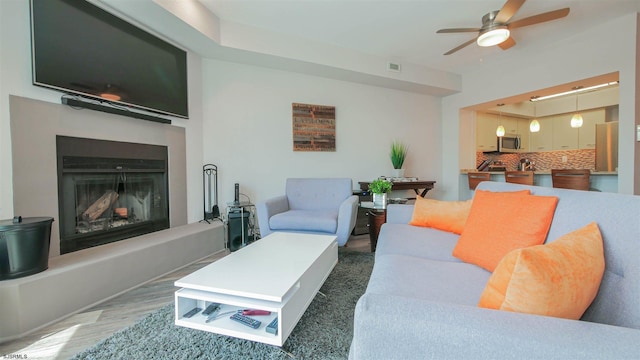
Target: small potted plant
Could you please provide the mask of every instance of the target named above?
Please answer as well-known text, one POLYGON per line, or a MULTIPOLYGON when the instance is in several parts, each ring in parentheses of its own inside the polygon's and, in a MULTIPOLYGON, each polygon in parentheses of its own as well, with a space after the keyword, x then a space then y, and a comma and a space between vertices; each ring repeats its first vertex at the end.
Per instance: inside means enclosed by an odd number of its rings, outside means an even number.
POLYGON ((399 141, 394 141, 391 147, 390 158, 394 169, 393 178, 400 178, 404 177, 404 170, 402 167, 406 157, 408 149, 406 145, 399 141))
POLYGON ((369 184, 369 190, 372 192, 373 196, 374 207, 379 208, 386 208, 388 195, 392 189, 392 184, 389 180, 378 178, 380 179, 376 179, 369 184))

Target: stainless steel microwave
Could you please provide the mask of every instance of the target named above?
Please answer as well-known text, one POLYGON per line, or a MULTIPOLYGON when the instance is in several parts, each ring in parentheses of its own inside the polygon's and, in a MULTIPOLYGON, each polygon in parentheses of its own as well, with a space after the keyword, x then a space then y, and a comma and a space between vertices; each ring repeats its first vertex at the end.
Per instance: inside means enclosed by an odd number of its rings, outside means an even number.
POLYGON ((519 135, 511 135, 509 136, 497 137, 497 148, 498 152, 519 152, 521 148, 521 139, 519 135))

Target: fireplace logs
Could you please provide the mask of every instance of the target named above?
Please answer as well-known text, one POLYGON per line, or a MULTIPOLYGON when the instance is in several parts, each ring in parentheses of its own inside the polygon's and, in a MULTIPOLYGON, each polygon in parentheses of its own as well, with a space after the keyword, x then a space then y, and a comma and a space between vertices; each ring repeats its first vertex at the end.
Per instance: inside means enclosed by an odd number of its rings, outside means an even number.
POLYGON ((112 190, 109 190, 104 194, 96 201, 82 214, 82 219, 88 219, 89 221, 93 221, 100 217, 106 210, 110 209, 113 204, 119 197, 118 193, 112 190))

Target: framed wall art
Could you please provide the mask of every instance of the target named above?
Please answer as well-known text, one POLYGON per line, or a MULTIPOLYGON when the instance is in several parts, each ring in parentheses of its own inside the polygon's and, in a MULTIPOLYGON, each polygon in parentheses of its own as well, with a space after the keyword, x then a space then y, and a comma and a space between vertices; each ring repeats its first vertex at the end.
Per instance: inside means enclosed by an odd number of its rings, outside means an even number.
POLYGON ((293 151, 336 151, 336 116, 335 118, 336 111, 334 106, 330 106, 306 104, 292 103, 293 151))

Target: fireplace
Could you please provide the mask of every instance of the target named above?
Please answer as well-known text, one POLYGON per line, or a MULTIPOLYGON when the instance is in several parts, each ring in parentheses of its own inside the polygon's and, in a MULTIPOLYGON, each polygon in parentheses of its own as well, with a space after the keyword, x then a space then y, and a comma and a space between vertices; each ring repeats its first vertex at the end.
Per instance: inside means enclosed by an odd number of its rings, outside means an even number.
POLYGON ((56 136, 57 158, 60 253, 63 254, 169 228, 168 159, 168 148, 164 146, 79 138, 63 136, 56 136))

